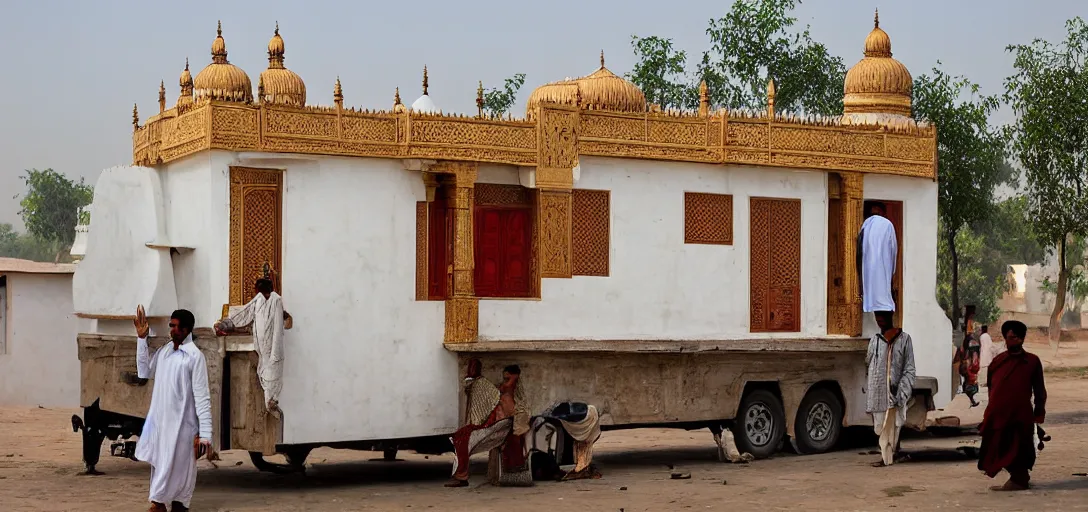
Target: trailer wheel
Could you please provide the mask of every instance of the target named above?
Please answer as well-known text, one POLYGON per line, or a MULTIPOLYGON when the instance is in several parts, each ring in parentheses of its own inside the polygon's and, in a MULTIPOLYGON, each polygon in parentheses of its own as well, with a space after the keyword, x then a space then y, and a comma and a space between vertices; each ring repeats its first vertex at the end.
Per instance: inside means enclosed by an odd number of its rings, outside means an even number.
POLYGON ((838 441, 842 430, 843 406, 841 402, 835 394, 826 388, 818 388, 810 391, 801 402, 796 416, 794 429, 796 446, 801 454, 814 454, 826 452, 834 448, 838 441))
POLYGON ((774 454, 778 450, 785 435, 785 413, 781 402, 772 392, 762 389, 757 389, 748 393, 742 401, 737 416, 733 422, 732 428, 738 450, 743 453, 747 452, 758 458, 766 458, 774 454))

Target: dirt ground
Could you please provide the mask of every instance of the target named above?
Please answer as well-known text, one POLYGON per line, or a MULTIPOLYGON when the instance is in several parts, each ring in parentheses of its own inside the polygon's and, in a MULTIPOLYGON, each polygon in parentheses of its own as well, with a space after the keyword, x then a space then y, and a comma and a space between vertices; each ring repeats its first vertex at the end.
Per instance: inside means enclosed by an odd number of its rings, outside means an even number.
MULTIPOLYGON (((1088 371, 1069 366, 1048 369, 1049 400, 1047 430, 1054 439, 1041 454, 1033 475, 1034 490, 1017 494, 992 493, 987 487, 1005 480, 1003 475, 992 481, 976 471, 975 462, 953 448, 978 438, 937 439, 920 435, 904 441, 904 450, 914 453, 914 461, 879 470, 868 465, 878 457, 868 453, 872 439, 864 429, 847 431, 853 446, 819 456, 782 455, 744 465, 718 464, 710 432, 650 429, 604 433, 594 457, 604 474, 603 480, 538 484, 531 488, 496 488, 485 485, 486 460, 474 459, 472 488, 450 490, 441 486, 450 473, 450 456, 430 457, 402 453, 403 462, 369 461, 381 454, 323 449, 311 453, 306 475, 275 475, 256 472, 244 452, 225 452, 217 470, 202 460, 193 510, 270 511, 319 510, 558 510, 568 507, 586 511, 719 510, 750 506, 766 510, 884 510, 888 509, 937 510, 965 507, 976 510, 1088 510, 1088 477, 1073 475, 1088 471, 1088 371), (669 466, 691 474, 691 479, 671 480, 669 466)), ((106 444, 99 467, 104 476, 81 476, 80 436, 71 431, 69 417, 79 410, 26 409, 0 408, 0 510, 145 511, 149 470, 145 464, 108 456, 106 444)))

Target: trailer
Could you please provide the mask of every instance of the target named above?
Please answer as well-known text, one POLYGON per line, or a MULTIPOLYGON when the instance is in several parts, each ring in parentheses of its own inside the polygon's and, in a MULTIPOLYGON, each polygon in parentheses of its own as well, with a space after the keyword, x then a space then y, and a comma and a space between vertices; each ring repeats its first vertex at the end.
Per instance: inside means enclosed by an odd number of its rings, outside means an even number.
MULTIPOLYGON (((73 429, 83 432, 85 462, 93 472, 102 441, 109 438, 119 456, 129 456, 149 403, 152 383, 136 378, 133 312, 142 304, 157 333, 175 308, 190 309, 197 319, 196 342, 208 361, 216 449, 248 450, 259 469, 300 470, 314 446, 378 450, 391 460, 399 450, 446 453, 465 407, 459 383, 469 360, 479 359, 493 383, 504 365, 520 364, 528 403, 536 415, 558 402, 578 401, 597 407, 604 430, 656 426, 710 429, 716 436, 731 428, 739 449, 763 458, 788 444, 803 454, 833 449, 846 425, 872 425, 864 407, 867 339, 877 330, 871 316, 862 312, 854 253, 866 201, 883 201, 898 235, 899 257, 894 282, 897 321, 913 336, 918 378, 908 423, 923 429, 926 412, 951 400, 952 326, 935 300, 937 240, 936 128, 910 118, 910 74, 890 56, 889 36, 877 26, 866 40, 866 56, 847 75, 843 117, 802 117, 776 111, 773 81, 762 110, 713 109, 705 89, 697 112, 661 112, 635 85, 601 66, 589 76, 542 85, 531 94, 523 120, 441 114, 428 94, 425 70, 423 95, 409 107, 396 98, 390 110, 367 111, 346 107, 340 82, 335 83, 332 107, 308 106, 302 79, 282 66, 283 38, 277 33, 269 45, 270 65, 254 99, 247 74, 228 62, 222 33, 213 42, 213 61, 193 79, 186 67, 177 104, 169 109, 162 90, 159 112, 143 121, 134 115, 133 165, 106 169, 97 180, 83 258, 74 277, 73 300, 82 324, 78 337, 84 418, 73 417, 73 429), (295 322, 285 336, 280 418, 265 412, 251 337, 217 335, 211 328, 227 308, 246 304, 265 265, 295 322), (287 468, 263 460, 274 452, 287 455, 287 468)), ((561 435, 550 449, 562 460, 570 454, 561 435)))

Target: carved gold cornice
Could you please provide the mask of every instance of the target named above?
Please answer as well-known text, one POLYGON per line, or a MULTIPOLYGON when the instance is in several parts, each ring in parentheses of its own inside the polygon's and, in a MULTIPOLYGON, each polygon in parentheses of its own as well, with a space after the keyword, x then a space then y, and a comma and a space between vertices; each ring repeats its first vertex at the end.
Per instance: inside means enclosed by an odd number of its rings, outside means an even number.
POLYGON ((491 119, 410 112, 367 112, 337 107, 296 107, 284 105, 257 105, 204 100, 188 107, 171 109, 150 118, 133 133, 133 163, 157 166, 207 149, 390 158, 465 161, 538 167, 549 188, 570 188, 568 173, 579 155, 723 164, 764 166, 901 175, 936 179, 936 128, 907 120, 898 123, 846 124, 839 118, 822 118, 719 111, 708 115, 663 113, 631 113, 576 109, 563 105, 543 103, 532 121, 491 119))

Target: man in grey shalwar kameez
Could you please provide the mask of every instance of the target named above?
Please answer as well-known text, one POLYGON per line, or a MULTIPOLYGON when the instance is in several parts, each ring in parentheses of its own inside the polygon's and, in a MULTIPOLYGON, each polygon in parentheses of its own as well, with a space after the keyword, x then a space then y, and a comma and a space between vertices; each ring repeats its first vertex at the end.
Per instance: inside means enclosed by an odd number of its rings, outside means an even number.
POLYGON ((906 332, 894 327, 892 311, 878 311, 875 315, 880 331, 872 336, 869 342, 866 358, 867 370, 867 398, 866 411, 872 414, 875 432, 880 436, 879 442, 882 459, 872 465, 878 467, 892 465, 897 450, 900 430, 905 421, 907 412, 913 401, 912 395, 915 378, 915 365, 912 339, 906 332))

